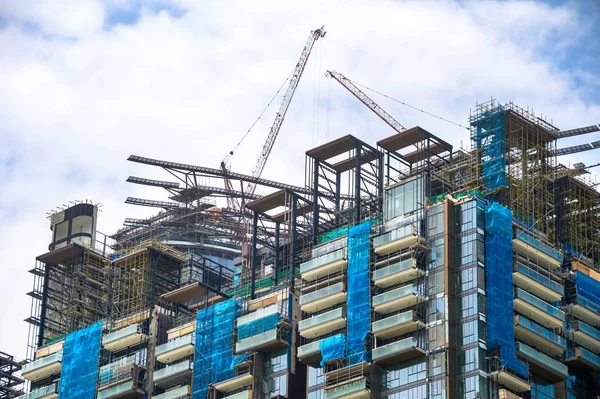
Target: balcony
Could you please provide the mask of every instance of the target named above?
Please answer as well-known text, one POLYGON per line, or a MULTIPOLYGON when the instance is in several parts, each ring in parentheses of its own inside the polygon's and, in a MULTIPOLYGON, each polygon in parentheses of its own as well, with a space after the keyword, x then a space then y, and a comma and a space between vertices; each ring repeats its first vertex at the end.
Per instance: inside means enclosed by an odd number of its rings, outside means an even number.
POLYGON ((532 386, 526 381, 517 376, 504 367, 502 369, 489 373, 489 379, 498 383, 518 393, 529 392, 532 386))
POLYGON ((191 378, 193 369, 193 363, 189 360, 184 360, 184 361, 167 366, 164 368, 154 371, 153 377, 153 381, 155 385, 164 389, 186 382, 191 378))
POLYGON ((416 229, 411 224, 391 231, 373 239, 374 252, 378 255, 384 255, 418 245, 425 246, 426 242, 425 238, 416 234, 416 229))
POLYGON ((246 372, 224 381, 213 384, 214 388, 218 391, 222 393, 227 393, 235 391, 241 389, 245 387, 250 387, 253 385, 254 377, 250 372, 246 372))
POLYGON ((349 399, 366 399, 370 398, 370 390, 368 387, 367 379, 363 378, 361 379, 341 386, 336 388, 325 390, 324 395, 324 399, 338 399, 342 398, 349 399))
POLYGON ((588 349, 597 354, 600 354, 600 331, 583 322, 584 321, 576 320, 571 322, 569 326, 566 334, 571 340, 580 345, 588 349))
POLYGON ((180 337, 166 343, 158 346, 155 351, 156 360, 164 364, 176 361, 193 354, 194 352, 195 334, 191 333, 180 337))
POLYGON ((370 398, 371 394, 370 385, 370 366, 366 363, 359 363, 330 371, 325 374, 324 394, 324 398, 329 399, 352 398, 370 398))
POLYGON ((567 350, 565 362, 566 363, 593 369, 600 372, 600 357, 594 354, 586 349, 581 347, 576 348, 567 350))
POLYGON ((522 399, 522 397, 515 394, 505 389, 499 389, 498 392, 499 399, 522 399))
POLYGON ((565 316, 564 312, 517 287, 516 292, 516 296, 514 300, 514 309, 525 316, 548 328, 562 328, 565 320, 565 316))
POLYGON ((195 320, 193 321, 173 328, 168 330, 167 333, 167 340, 172 340, 181 336, 183 336, 191 333, 195 331, 195 320))
POLYGON ((413 285, 407 285, 378 295, 372 298, 372 303, 375 311, 381 314, 386 314, 407 308, 423 301, 423 297, 413 285))
POLYGON ((192 390, 190 385, 187 385, 172 389, 159 395, 152 395, 153 399, 186 399, 191 398, 191 394, 192 390))
POLYGON ((513 281, 516 286, 541 298, 549 302, 556 302, 561 300, 564 290, 563 286, 547 277, 519 263, 517 263, 513 268, 513 281))
POLYGON ((531 371, 540 376, 552 382, 558 382, 567 378, 568 374, 568 367, 561 362, 556 360, 537 350, 521 342, 518 342, 517 347, 517 355, 519 358, 528 362, 531 371))
POLYGON ((549 269, 556 269, 560 267, 562 263, 563 257, 562 253, 544 244, 525 233, 517 231, 516 236, 513 240, 513 250, 536 263, 549 269))
POLYGON ((600 305, 597 304, 581 296, 576 296, 573 300, 567 307, 567 312, 571 314, 577 318, 582 320, 586 323, 596 328, 600 328, 600 305))
POLYGON ((58 383, 53 383, 53 384, 36 389, 25 395, 18 397, 21 399, 54 399, 58 398, 58 391, 59 393, 58 383))
POLYGON ((281 303, 276 303, 257 309, 257 310, 237 318, 237 325, 238 327, 243 325, 263 318, 270 315, 279 313, 279 311, 281 308, 281 303))
POLYGON ((61 350, 51 355, 38 359, 23 366, 21 370, 21 374, 24 379, 34 382, 55 374, 60 373, 62 365, 63 351, 61 350))
POLYGON ((311 259, 311 260, 300 265, 300 274, 302 279, 308 281, 312 281, 318 278, 333 274, 341 271, 346 267, 348 262, 347 257, 347 248, 343 248, 333 252, 311 259))
POLYGON ((321 361, 321 352, 319 346, 323 339, 322 339, 298 347, 297 355, 301 362, 307 364, 311 364, 317 361, 321 361))
POLYGON ((372 354, 372 358, 373 362, 382 365, 392 364, 416 357, 425 355, 426 351, 418 346, 417 340, 413 337, 404 339, 373 349, 372 354))
POLYGON ((518 339, 531 345, 551 356, 559 356, 563 354, 566 347, 566 340, 555 333, 528 319, 522 316, 514 316, 515 321, 515 325, 514 329, 515 335, 518 339))
POLYGON ((114 385, 113 385, 101 390, 99 388, 97 395, 97 399, 105 399, 128 398, 126 399, 135 398, 143 398, 145 394, 144 392, 135 380, 130 380, 114 385))
POLYGON ((419 319, 415 311, 409 311, 391 316, 381 320, 376 321, 372 323, 372 332, 377 338, 384 339, 390 339, 411 332, 413 332, 420 328, 424 328, 424 323, 419 319))
POLYGON ((378 287, 385 288, 413 280, 418 277, 424 275, 424 271, 418 268, 415 259, 409 258, 382 268, 376 269, 373 273, 372 280, 378 287))
POLYGON ((287 336, 289 332, 287 329, 280 326, 271 330, 240 340, 235 345, 236 354, 243 353, 249 351, 261 351, 265 352, 275 350, 283 347, 287 345, 287 336))
POLYGON ((346 300, 346 294, 345 285, 342 281, 332 285, 300 296, 299 303, 303 312, 311 313, 326 309, 345 302, 346 300))
POLYGON ((344 327, 346 323, 346 313, 344 308, 340 307, 326 312, 300 321, 298 325, 298 328, 300 335, 306 338, 315 338, 340 329, 344 327))
POLYGON ((102 346, 107 350, 114 352, 146 341, 149 337, 144 333, 142 331, 142 325, 131 325, 127 327, 106 335, 102 339, 102 346))
POLYGON ((252 390, 246 390, 235 394, 223 397, 222 399, 252 399, 252 390))

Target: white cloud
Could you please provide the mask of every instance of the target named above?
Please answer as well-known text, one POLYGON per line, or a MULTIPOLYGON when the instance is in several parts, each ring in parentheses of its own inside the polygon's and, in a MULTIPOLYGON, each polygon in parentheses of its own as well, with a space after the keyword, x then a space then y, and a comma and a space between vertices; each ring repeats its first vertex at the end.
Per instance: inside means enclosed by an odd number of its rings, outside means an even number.
MULTIPOLYGON (((334 69, 360 82, 414 105, 464 124, 474 103, 494 96, 503 102, 513 100, 552 117, 556 125, 565 129, 600 122, 600 104, 583 100, 569 73, 557 69, 556 60, 546 51, 550 45, 568 46, 586 25, 572 9, 529 2, 395 2, 391 1, 283 2, 209 2, 179 1, 173 4, 188 11, 179 19, 166 12, 143 9, 136 25, 118 24, 104 31, 106 12, 140 5, 132 1, 65 1, 57 2, 0 2, 0 13, 8 23, 0 32, 0 171, 0 249, 4 255, 0 270, 0 280, 10 282, 10 288, 0 290, 1 312, 0 326, 14 323, 15 327, 0 329, 0 349, 24 355, 26 324, 19 321, 29 316, 29 300, 24 294, 31 289, 31 276, 26 271, 33 267, 35 256, 45 251, 48 236, 45 212, 72 199, 91 198, 104 204, 99 229, 112 233, 126 216, 148 215, 151 211, 121 204, 128 195, 165 200, 167 196, 160 190, 125 184, 128 175, 170 179, 158 170, 125 161, 132 154, 215 167, 246 131, 295 64, 310 29, 325 24, 329 34, 317 43, 263 176, 303 184, 304 151, 327 138, 326 120, 330 119, 328 138, 351 133, 371 143, 393 132, 343 88, 323 77, 326 69, 334 69), (314 127, 313 101, 317 93, 320 99, 318 132, 314 127), (20 28, 19 20, 38 25, 38 32, 20 28), (326 101, 331 87, 330 114, 326 101)), ((468 132, 374 95, 374 99, 407 126, 420 125, 456 145, 468 142, 468 132)), ((251 171, 278 105, 277 100, 232 158, 234 171, 251 171)), ((592 159, 590 154, 577 159, 592 159)))

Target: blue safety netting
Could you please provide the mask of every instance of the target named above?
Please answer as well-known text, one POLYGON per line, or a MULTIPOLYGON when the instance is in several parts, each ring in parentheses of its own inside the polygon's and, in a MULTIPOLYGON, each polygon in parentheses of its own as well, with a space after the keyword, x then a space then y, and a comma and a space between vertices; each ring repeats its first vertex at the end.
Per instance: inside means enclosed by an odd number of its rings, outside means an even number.
POLYGON ((591 277, 581 272, 577 271, 576 274, 576 292, 578 297, 582 297, 600 306, 600 283, 591 277))
POLYGON ((345 353, 346 343, 346 338, 344 334, 338 334, 333 336, 326 338, 319 343, 319 348, 321 352, 322 359, 319 366, 323 367, 326 362, 343 358, 345 353))
POLYGON ((235 321, 240 311, 239 299, 233 298, 198 311, 197 315, 195 335, 196 333, 194 364, 192 387, 192 399, 205 399, 209 383, 219 382, 231 378, 235 375, 233 350, 234 344, 234 334, 235 321))
POLYGON ((67 335, 63 348, 63 353, 61 377, 59 387, 59 395, 61 399, 78 398, 86 399, 87 398, 92 399, 95 397, 99 366, 99 357, 103 323, 99 322, 67 335))
POLYGON ((350 228, 348 239, 348 278, 347 301, 347 334, 346 355, 349 365, 359 363, 363 361, 369 361, 370 353, 366 351, 365 344, 366 337, 370 331, 370 289, 369 268, 371 220, 350 228))
POLYGON ((486 209, 485 220, 486 241, 485 245, 486 257, 486 269, 485 269, 487 301, 487 344, 489 349, 499 349, 501 364, 507 367, 526 379, 529 374, 527 365, 516 358, 516 350, 514 341, 513 316, 512 256, 512 211, 493 201, 486 209))
POLYGON ((275 313, 247 323, 240 325, 239 324, 237 328, 238 336, 238 340, 240 340, 263 333, 276 328, 279 321, 280 317, 279 313, 275 313))
POLYGON ((505 108, 499 105, 489 110, 475 115, 471 119, 471 124, 475 129, 472 136, 475 140, 477 149, 483 149, 482 162, 483 182, 488 191, 493 191, 500 187, 507 187, 506 173, 505 142, 505 108))

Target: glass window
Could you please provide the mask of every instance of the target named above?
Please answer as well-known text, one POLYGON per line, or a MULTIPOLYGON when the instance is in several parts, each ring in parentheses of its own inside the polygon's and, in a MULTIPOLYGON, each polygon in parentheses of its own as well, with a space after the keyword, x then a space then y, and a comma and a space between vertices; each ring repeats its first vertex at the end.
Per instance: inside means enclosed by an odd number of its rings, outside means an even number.
POLYGON ((323 368, 317 368, 308 366, 308 387, 310 387, 321 384, 324 382, 323 368))
POLYGON ((530 391, 532 399, 553 399, 555 396, 554 389, 554 385, 550 382, 542 378, 532 374, 530 377, 531 391, 530 391))
POLYGON ((287 372, 279 376, 269 378, 269 377, 265 378, 265 382, 264 384, 265 388, 263 391, 263 398, 267 398, 278 395, 285 396, 287 395, 287 372))
POLYGON ((442 346, 445 344, 444 326, 445 325, 441 324, 433 327, 428 327, 427 332, 428 333, 429 349, 432 350, 442 346))
POLYGON ((324 397, 324 393, 323 389, 319 389, 319 390, 312 391, 308 393, 308 399, 323 399, 324 397))
POLYGON ((436 273, 430 273, 428 277, 428 295, 434 295, 440 293, 444 291, 444 272, 443 270, 436 273))
POLYGON ((391 399, 426 399, 426 385, 421 385, 416 387, 415 387, 399 392, 398 392, 384 396, 384 398, 391 399))
POLYGON ((446 392, 445 381, 446 380, 443 379, 435 381, 429 383, 429 399, 446 399, 446 392))
POLYGON ((458 393, 458 397, 468 399, 476 399, 483 398, 487 397, 486 384, 485 378, 478 375, 470 377, 463 380, 459 380, 457 387, 458 393))
POLYGON ((445 315, 445 297, 439 298, 434 298, 429 301, 428 306, 428 310, 429 316, 427 321, 430 322, 439 320, 443 320, 445 315))
POLYGON ((445 352, 442 352, 429 356, 429 368, 428 373, 429 371, 429 377, 432 377, 436 375, 445 374, 446 362, 446 356, 445 352))
POLYGON ((421 380, 426 378, 426 362, 419 359, 409 361, 393 366, 384 373, 383 380, 383 389, 388 390, 421 380))
POLYGON ((282 349, 282 350, 265 355, 264 364, 264 371, 265 375, 276 373, 287 369, 287 349, 282 349))
POLYGON ((420 178, 386 190, 385 194, 386 198, 385 220, 390 220, 402 215, 413 212, 422 206, 424 200, 422 178, 420 178))

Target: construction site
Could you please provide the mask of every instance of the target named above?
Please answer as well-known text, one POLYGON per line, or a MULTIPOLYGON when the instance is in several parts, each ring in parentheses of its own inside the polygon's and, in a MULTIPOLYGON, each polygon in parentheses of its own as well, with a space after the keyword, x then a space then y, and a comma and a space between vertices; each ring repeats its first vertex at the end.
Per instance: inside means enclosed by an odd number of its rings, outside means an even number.
POLYGON ((600 398, 600 191, 587 177, 599 165, 567 164, 562 157, 600 148, 599 125, 562 130, 517 104, 486 101, 467 111, 470 147, 457 149, 437 133, 420 126, 407 128, 379 106, 352 79, 332 70, 326 74, 388 125, 389 134, 370 143, 341 132, 331 141, 289 156, 304 159, 305 181, 279 182, 261 177, 315 42, 327 38, 323 26, 309 34, 254 170, 248 173, 233 172, 227 164, 201 166, 131 155, 127 161, 163 170, 166 181, 126 175, 128 183, 156 187, 156 198, 125 198, 125 204, 156 208, 157 214, 145 219, 127 218, 120 230, 107 236, 97 231, 98 206, 88 200, 55 212, 50 217, 51 240, 47 251, 32 260, 31 307, 26 361, 18 362, 6 357, 6 389, 0 388, 0 398, 50 399, 54 398, 259 399, 476 398, 495 399, 600 398), (574 136, 591 137, 588 144, 564 146, 561 141, 574 136), (207 177, 222 184, 206 187, 207 177))

